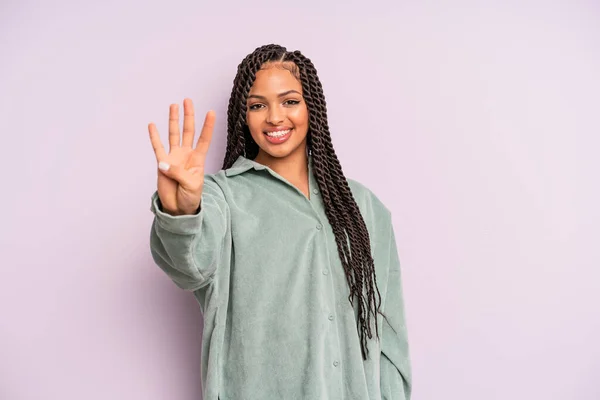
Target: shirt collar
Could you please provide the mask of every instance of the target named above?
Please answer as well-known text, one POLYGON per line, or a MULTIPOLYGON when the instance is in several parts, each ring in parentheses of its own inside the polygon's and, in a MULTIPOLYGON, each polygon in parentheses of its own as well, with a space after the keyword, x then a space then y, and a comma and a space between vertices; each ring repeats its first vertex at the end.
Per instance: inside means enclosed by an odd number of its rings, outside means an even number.
MULTIPOLYGON (((251 169, 259 170, 263 170, 267 169, 269 172, 273 172, 270 168, 253 160, 247 158, 242 155, 240 155, 231 167, 225 170, 225 174, 229 177, 241 174, 251 169)), ((312 173, 312 156, 310 155, 308 156, 309 166, 309 173, 312 173)))

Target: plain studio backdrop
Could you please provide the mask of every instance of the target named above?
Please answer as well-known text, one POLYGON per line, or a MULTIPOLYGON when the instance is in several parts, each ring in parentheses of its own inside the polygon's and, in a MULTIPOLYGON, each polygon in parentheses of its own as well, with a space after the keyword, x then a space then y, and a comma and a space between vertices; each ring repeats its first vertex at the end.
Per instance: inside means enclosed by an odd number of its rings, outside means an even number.
POLYGON ((402 265, 414 378, 414 400, 600 399, 600 288, 598 151, 600 144, 600 4, 590 1, 315 2, 120 1, 86 2, 3 1, 0 7, 0 115, 2 123, 2 159, 0 291, 0 398, 5 400, 66 399, 201 399, 200 350, 202 315, 192 295, 179 290, 153 262, 149 251, 150 199, 156 184, 156 166, 146 127, 155 121, 166 144, 168 105, 192 97, 200 123, 207 109, 216 109, 218 121, 208 161, 208 173, 219 170, 224 156, 226 107, 238 63, 260 44, 275 43, 303 51, 316 65, 325 90, 334 145, 346 175, 367 185, 392 211, 402 265))

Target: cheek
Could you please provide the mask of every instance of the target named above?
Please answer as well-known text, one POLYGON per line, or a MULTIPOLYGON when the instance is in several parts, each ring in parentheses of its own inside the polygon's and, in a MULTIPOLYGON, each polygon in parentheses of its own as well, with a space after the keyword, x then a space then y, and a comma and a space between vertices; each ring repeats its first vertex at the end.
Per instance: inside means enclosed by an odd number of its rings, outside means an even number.
POLYGON ((247 113, 246 116, 246 123, 251 133, 262 132, 262 120, 258 115, 258 113, 247 113))
POLYGON ((299 107, 289 114, 289 117, 292 122, 298 127, 307 127, 308 125, 308 111, 306 107, 299 107))

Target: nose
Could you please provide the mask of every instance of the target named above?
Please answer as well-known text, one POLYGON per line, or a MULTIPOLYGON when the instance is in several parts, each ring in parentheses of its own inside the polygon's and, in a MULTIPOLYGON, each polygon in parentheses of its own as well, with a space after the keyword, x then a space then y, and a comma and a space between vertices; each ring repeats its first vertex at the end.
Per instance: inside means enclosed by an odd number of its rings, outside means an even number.
POLYGON ((277 107, 270 107, 268 113, 267 118, 267 122, 270 124, 277 125, 283 123, 284 119, 284 115, 282 111, 277 107))

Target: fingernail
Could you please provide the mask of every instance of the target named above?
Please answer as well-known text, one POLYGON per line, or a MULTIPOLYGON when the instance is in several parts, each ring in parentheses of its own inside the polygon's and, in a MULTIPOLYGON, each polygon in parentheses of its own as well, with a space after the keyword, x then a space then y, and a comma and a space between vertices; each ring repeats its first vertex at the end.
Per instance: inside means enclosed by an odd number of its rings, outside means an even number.
POLYGON ((170 166, 168 163, 164 162, 159 162, 158 167, 160 170, 165 171, 169 170, 170 166))

